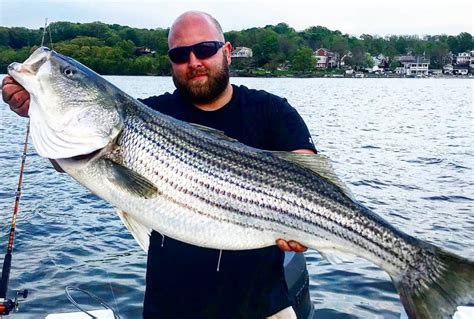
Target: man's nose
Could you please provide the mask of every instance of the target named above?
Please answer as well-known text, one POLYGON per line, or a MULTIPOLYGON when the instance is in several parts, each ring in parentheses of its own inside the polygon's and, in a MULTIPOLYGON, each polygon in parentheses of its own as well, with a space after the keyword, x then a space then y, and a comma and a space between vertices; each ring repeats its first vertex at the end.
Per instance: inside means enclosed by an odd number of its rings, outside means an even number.
POLYGON ((189 61, 188 63, 190 67, 197 67, 201 65, 202 65, 201 60, 196 57, 194 53, 194 52, 190 51, 189 61))

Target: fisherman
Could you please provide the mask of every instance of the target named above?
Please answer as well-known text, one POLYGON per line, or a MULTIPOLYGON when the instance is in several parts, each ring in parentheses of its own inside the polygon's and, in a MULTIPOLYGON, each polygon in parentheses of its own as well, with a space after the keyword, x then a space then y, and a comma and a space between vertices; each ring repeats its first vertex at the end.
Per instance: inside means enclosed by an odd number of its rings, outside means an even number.
MULTIPOLYGON (((172 77, 176 88, 175 92, 147 98, 140 101, 152 108, 181 120, 214 128, 222 131, 228 136, 253 147, 266 150, 316 153, 308 128, 298 113, 285 99, 264 91, 233 85, 229 81, 229 66, 231 62, 232 45, 225 41, 221 26, 215 18, 205 12, 191 11, 178 16, 170 29, 168 40, 172 77)), ((240 251, 223 251, 195 246, 166 237, 152 231, 148 255, 143 318, 270 318, 297 318, 290 302, 283 267, 284 251, 304 252, 307 248, 295 241, 277 240, 276 246, 259 249, 240 251)), ((30 99, 28 93, 11 76, 6 76, 2 83, 2 94, 4 100, 14 112, 27 117, 30 99)))

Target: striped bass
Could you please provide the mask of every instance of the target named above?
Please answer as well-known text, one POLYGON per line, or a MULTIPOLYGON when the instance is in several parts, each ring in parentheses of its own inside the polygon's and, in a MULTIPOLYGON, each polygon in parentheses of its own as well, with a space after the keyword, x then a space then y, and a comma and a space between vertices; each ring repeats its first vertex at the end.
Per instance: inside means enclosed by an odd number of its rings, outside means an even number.
POLYGON ((29 92, 31 100, 29 112, 32 140, 39 155, 55 160, 62 169, 91 191, 117 208, 119 216, 142 247, 147 251, 149 234, 152 229, 164 235, 199 246, 219 249, 240 250, 259 248, 274 245, 277 239, 295 240, 326 255, 338 252, 359 256, 379 266, 388 273, 400 295, 401 302, 410 318, 447 318, 453 315, 457 306, 474 301, 474 262, 408 235, 394 227, 353 198, 349 191, 333 172, 327 159, 320 155, 266 151, 246 146, 214 129, 182 122, 153 110, 126 94, 87 67, 72 59, 45 48, 39 48, 22 64, 12 62, 7 71, 29 92))

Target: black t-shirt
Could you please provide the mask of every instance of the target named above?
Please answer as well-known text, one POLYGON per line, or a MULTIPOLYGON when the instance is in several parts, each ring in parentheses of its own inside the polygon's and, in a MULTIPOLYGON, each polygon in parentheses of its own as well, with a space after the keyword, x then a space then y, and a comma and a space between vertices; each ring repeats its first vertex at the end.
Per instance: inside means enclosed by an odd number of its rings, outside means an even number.
MULTIPOLYGON (((218 272, 217 269, 220 251, 191 245, 167 237, 163 239, 157 232, 152 232, 148 255, 145 298, 143 318, 170 318, 174 319, 187 318, 232 318, 259 319, 269 316, 290 305, 283 267, 284 253, 275 246, 260 249, 240 251, 222 251, 218 272)), ((286 100, 264 91, 251 90, 243 86, 233 86, 233 95, 231 101, 225 106, 215 111, 202 111, 189 102, 183 99, 178 92, 148 98, 141 101, 152 108, 181 120, 214 128, 223 131, 226 135, 252 147, 268 150, 289 151, 302 148, 315 150, 308 130, 304 122, 295 109, 288 104, 286 100)))

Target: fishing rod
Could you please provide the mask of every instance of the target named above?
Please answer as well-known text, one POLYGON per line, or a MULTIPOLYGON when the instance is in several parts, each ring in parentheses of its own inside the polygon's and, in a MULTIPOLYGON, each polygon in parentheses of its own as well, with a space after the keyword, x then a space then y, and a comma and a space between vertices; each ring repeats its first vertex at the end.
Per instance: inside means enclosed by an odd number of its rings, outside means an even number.
MULTIPOLYGON (((16 226, 16 217, 18 212, 21 193, 22 182, 28 145, 28 141, 30 129, 29 120, 28 122, 23 151, 21 158, 21 165, 17 190, 15 196, 15 203, 13 211, 11 226, 6 256, 5 254, 2 270, 2 274, 0 282, 0 319, 2 315, 8 315, 13 309, 18 310, 19 298, 27 299, 28 294, 28 290, 18 291, 15 296, 14 300, 6 298, 11 267, 13 244, 16 226)), ((41 45, 43 47, 46 30, 49 29, 49 33, 51 45, 52 47, 52 42, 51 31, 48 24, 48 20, 46 17, 41 41, 41 45)))
POLYGON ((9 239, 2 269, 2 274, 0 282, 0 319, 2 315, 8 315, 13 310, 18 310, 19 298, 27 299, 28 290, 18 291, 14 299, 7 299, 7 295, 11 266, 13 245, 16 226, 17 216, 21 194, 21 190, 26 157, 28 146, 28 140, 30 128, 28 120, 27 130, 23 149, 23 153, 21 157, 21 165, 17 190, 15 194, 15 202, 12 216, 11 227, 9 235, 9 239))

